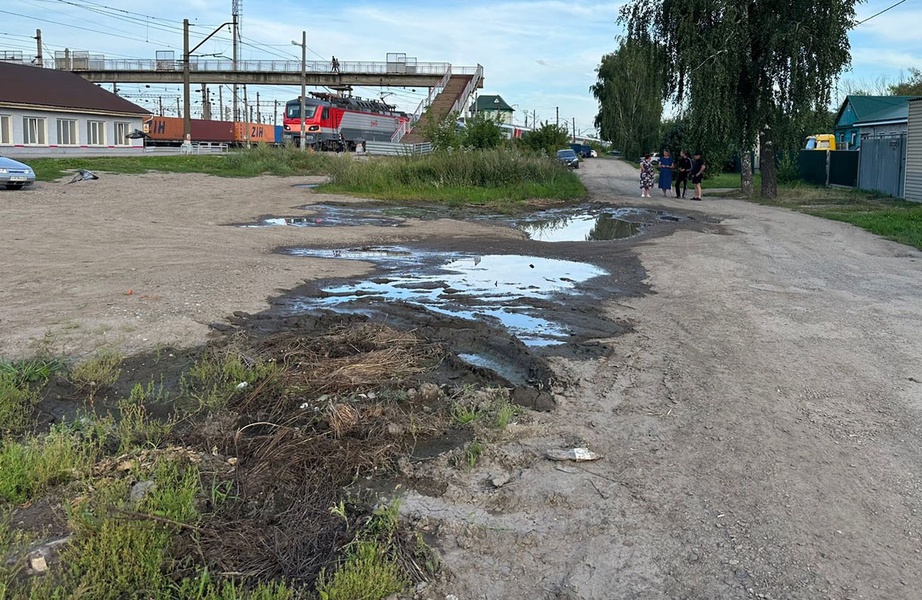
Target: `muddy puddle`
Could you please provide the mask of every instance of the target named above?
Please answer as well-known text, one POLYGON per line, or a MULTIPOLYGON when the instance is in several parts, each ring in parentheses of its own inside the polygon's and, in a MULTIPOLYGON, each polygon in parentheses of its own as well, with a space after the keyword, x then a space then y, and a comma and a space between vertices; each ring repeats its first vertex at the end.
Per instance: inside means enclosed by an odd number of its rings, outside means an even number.
MULTIPOLYGON (((322 204, 305 206, 301 208, 306 214, 302 215, 265 217, 254 223, 247 223, 238 225, 245 228, 261 227, 292 226, 301 227, 347 227, 358 226, 397 227, 403 223, 402 219, 388 217, 379 209, 371 209, 344 207, 322 204)), ((303 184, 308 186, 313 184, 303 184)))
MULTIPOLYGON (((288 315, 332 314, 345 318, 362 318, 419 331, 422 327, 451 347, 456 360, 473 369, 495 374, 516 386, 537 380, 535 374, 544 370, 542 357, 549 354, 591 356, 605 351, 605 340, 626 330, 628 326, 608 319, 601 307, 613 298, 630 293, 642 280, 644 272, 625 245, 603 243, 629 239, 655 231, 658 223, 686 219, 660 211, 589 204, 531 212, 518 216, 468 213, 450 217, 489 222, 523 231, 524 239, 502 241, 501 252, 484 250, 491 245, 485 241, 456 242, 432 240, 424 246, 371 245, 347 248, 287 248, 287 254, 301 257, 364 261, 375 265, 375 275, 359 279, 313 281, 279 302, 288 315), (544 242, 572 242, 551 247, 544 242)), ((369 224, 406 219, 449 216, 444 207, 422 210, 418 207, 338 206, 320 205, 304 207, 350 224, 369 224)))
POLYGON ((544 346, 564 343, 573 333, 567 325, 541 315, 547 303, 563 302, 567 296, 577 294, 579 284, 607 274, 605 270, 587 263, 522 255, 473 255, 430 253, 424 252, 408 255, 404 249, 377 248, 332 251, 298 250, 295 254, 365 260, 378 263, 386 272, 379 276, 364 280, 323 286, 315 297, 301 298, 294 307, 301 310, 331 309, 336 311, 365 313, 385 310, 390 303, 399 302, 420 307, 432 312, 460 319, 485 321, 504 328, 527 346, 544 346))

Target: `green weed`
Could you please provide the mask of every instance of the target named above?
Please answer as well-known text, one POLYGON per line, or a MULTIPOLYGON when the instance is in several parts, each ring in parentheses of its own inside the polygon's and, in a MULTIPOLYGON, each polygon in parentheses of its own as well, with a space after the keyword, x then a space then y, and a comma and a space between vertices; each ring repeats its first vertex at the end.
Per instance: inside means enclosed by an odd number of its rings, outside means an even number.
POLYGON ((0 434, 12 435, 19 434, 27 430, 31 424, 31 417, 33 409, 40 399, 38 392, 34 390, 16 374, 5 371, 0 373, 0 434))
POLYGON ((180 557, 173 555, 174 536, 185 526, 191 526, 199 521, 200 516, 195 504, 196 497, 200 490, 200 475, 197 467, 169 459, 160 459, 150 472, 136 472, 135 477, 141 480, 150 479, 155 483, 137 505, 131 504, 128 497, 128 482, 118 479, 97 481, 90 498, 71 512, 70 524, 76 532, 73 541, 61 551, 62 572, 55 585, 64 597, 84 596, 105 600, 139 596, 160 598, 171 597, 168 591, 175 585, 168 575, 169 569, 180 557))
POLYGON ((53 485, 86 475, 99 454, 99 443, 82 435, 69 424, 54 425, 47 435, 40 437, 32 437, 20 442, 4 441, 0 447, 0 472, 3 476, 0 480, 0 499, 21 504, 33 498, 53 485))
MULTIPOLYGON (((157 420, 148 416, 147 411, 143 402, 148 397, 143 386, 136 384, 129 398, 121 400, 117 403, 119 418, 116 428, 116 434, 119 444, 118 454, 124 453, 135 447, 158 447, 170 431, 172 427, 170 423, 157 420)), ((148 386, 147 391, 152 390, 148 386)))
POLYGON ((32 383, 45 382, 54 374, 64 369, 62 361, 54 359, 44 359, 34 358, 31 359, 15 361, 0 361, 0 377, 9 377, 19 385, 32 383))
POLYGON ((328 168, 327 163, 336 158, 326 154, 301 152, 296 148, 255 145, 251 148, 236 150, 223 155, 184 155, 162 156, 38 158, 29 161, 40 181, 53 181, 69 175, 80 168, 98 172, 125 174, 141 174, 153 171, 175 173, 202 173, 225 177, 252 177, 266 174, 283 175, 325 174, 328 168))
POLYGON ((466 401, 456 401, 452 403, 450 411, 452 422, 460 426, 468 425, 476 421, 480 417, 480 413, 477 407, 466 401))
POLYGON ((198 401, 200 409, 216 410, 225 408, 232 397, 236 394, 279 373, 282 368, 275 362, 252 359, 234 350, 225 350, 201 356, 183 376, 183 385, 192 398, 198 401))
POLYGON ((472 469, 474 468, 485 450, 483 443, 476 439, 471 441, 468 445, 465 453, 467 461, 467 466, 472 469))
POLYGON ((402 590, 410 583, 396 557, 396 541, 399 506, 395 503, 388 506, 377 509, 366 525, 358 533, 354 541, 347 547, 346 558, 331 576, 325 569, 321 573, 315 586, 321 600, 380 600, 402 590))
POLYGON ((112 386, 118 379, 121 372, 121 365, 124 359, 123 355, 117 351, 111 350, 102 350, 92 357, 74 367, 71 371, 70 376, 71 380, 75 385, 89 393, 88 401, 92 403, 98 390, 112 386))

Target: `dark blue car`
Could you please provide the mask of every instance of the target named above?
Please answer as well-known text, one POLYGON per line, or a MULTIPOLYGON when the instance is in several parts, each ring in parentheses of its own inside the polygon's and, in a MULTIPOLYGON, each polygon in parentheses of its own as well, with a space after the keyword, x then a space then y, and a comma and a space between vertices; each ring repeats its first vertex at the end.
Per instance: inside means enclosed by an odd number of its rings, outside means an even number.
POLYGON ((567 148, 569 149, 564 149, 558 150, 556 156, 557 160, 561 162, 570 168, 577 169, 579 168, 579 158, 574 150, 567 148))

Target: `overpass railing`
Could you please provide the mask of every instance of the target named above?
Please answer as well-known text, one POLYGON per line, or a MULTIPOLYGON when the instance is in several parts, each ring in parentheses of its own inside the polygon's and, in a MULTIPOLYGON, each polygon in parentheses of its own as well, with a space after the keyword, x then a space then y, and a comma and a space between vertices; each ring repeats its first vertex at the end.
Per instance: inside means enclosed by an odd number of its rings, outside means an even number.
MULTIPOLYGON (((370 61, 339 61, 338 69, 334 71, 332 61, 307 61, 304 69, 313 74, 319 73, 401 75, 415 75, 438 76, 451 72, 452 68, 450 63, 442 62, 420 63, 413 65, 402 65, 396 69, 394 63, 370 61)), ((60 57, 56 56, 54 60, 54 68, 58 70, 77 71, 137 71, 160 72, 182 72, 184 63, 180 60, 120 59, 99 59, 80 57, 60 57)), ((192 58, 189 65, 191 71, 214 72, 270 72, 301 73, 301 62, 296 60, 258 60, 238 61, 236 67, 229 60, 199 60, 192 58)), ((456 73, 476 72, 476 67, 454 67, 456 73)))

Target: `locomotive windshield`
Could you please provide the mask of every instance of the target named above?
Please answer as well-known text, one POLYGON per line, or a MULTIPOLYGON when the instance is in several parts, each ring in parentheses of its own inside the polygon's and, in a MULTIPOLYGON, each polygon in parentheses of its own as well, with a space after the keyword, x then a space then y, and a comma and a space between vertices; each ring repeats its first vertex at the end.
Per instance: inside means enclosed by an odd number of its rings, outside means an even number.
MULTIPOLYGON (((292 103, 287 105, 286 117, 291 119, 300 118, 300 103, 292 103)), ((307 105, 305 108, 305 119, 311 119, 314 117, 317 107, 315 106, 307 105)))

